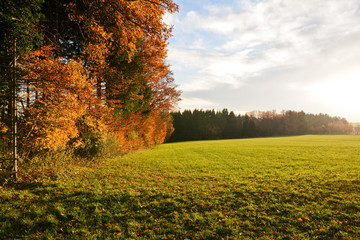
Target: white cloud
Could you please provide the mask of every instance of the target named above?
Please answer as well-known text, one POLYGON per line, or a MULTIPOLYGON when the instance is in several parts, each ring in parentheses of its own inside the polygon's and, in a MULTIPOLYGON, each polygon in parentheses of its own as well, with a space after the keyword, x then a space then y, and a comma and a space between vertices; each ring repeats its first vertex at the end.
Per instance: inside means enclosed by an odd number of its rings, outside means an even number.
MULTIPOLYGON (((184 93, 188 92, 209 91, 216 89, 225 84, 231 88, 238 89, 250 84, 254 81, 265 81, 271 75, 272 82, 269 86, 277 87, 281 84, 285 84, 282 91, 294 91, 294 94, 301 94, 295 91, 296 86, 302 86, 301 93, 307 92, 313 96, 315 89, 320 93, 320 88, 310 86, 323 86, 332 81, 331 75, 346 78, 345 70, 351 68, 360 69, 360 0, 354 0, 291 0, 274 0, 254 1, 246 0, 240 2, 234 1, 233 5, 220 6, 218 1, 216 6, 208 5, 201 11, 197 9, 184 13, 166 17, 165 21, 175 26, 175 36, 171 43, 169 51, 169 60, 175 73, 175 78, 184 93), (186 71, 190 71, 194 73, 191 79, 176 78, 186 71)), ((352 81, 346 83, 359 87, 352 81)), ((253 95, 262 98, 259 94, 254 91, 253 95)), ((223 104, 219 99, 215 103, 223 104)), ((282 92, 285 97, 288 93, 282 92)))
POLYGON ((195 98, 189 97, 191 98, 187 98, 179 102, 179 107, 184 110, 185 109, 192 109, 190 110, 197 109, 204 109, 217 108, 218 106, 218 104, 209 100, 193 97, 195 98))
POLYGON ((194 79, 186 83, 181 84, 179 87, 182 92, 191 92, 206 91, 214 88, 215 86, 214 82, 213 81, 209 81, 209 79, 200 78, 195 76, 194 75, 194 79))

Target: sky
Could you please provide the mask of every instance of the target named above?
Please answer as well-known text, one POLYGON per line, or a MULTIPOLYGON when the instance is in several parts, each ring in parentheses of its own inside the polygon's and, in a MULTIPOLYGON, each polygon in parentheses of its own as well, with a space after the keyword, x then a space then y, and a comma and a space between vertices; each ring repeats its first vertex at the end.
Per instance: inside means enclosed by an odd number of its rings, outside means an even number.
POLYGON ((240 115, 253 110, 263 111, 302 110, 307 113, 326 113, 332 116, 344 117, 351 122, 360 122, 360 0, 187 0, 174 0, 179 6, 179 13, 164 15, 164 21, 173 27, 173 36, 169 41, 167 61, 171 66, 178 89, 182 91, 182 100, 178 105, 179 110, 192 109, 212 109, 219 110, 226 108, 240 115))

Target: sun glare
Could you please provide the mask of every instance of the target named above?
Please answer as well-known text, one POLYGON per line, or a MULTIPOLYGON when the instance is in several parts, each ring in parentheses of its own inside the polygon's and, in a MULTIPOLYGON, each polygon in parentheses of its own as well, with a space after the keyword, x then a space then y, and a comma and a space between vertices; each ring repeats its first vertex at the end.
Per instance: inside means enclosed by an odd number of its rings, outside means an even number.
POLYGON ((349 112, 358 111, 360 99, 359 89, 360 89, 360 70, 355 70, 353 71, 345 72, 332 76, 326 81, 312 85, 308 90, 314 97, 328 106, 335 109, 339 109, 343 112, 349 112))

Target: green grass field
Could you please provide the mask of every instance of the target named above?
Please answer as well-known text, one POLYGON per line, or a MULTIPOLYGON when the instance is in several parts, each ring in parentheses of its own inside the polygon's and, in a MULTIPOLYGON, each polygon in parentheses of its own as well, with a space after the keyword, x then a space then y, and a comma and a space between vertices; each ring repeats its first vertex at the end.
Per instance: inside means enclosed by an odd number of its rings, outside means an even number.
POLYGON ((107 164, 97 168, 80 170, 69 179, 26 185, 18 185, 14 187, 4 186, 0 189, 0 238, 9 239, 23 238, 30 239, 190 239, 360 239, 360 136, 301 136, 296 137, 190 142, 166 144, 107 161, 107 164))

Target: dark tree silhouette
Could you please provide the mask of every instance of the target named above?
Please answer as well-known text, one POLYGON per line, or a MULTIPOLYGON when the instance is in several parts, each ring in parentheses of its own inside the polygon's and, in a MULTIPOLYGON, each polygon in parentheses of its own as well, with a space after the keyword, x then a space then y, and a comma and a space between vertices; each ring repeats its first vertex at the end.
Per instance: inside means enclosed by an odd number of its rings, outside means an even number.
POLYGON ((284 136, 308 134, 346 134, 352 132, 352 126, 348 123, 346 119, 337 117, 331 117, 325 114, 307 114, 302 111, 298 112, 294 111, 284 111, 279 114, 274 111, 262 112, 252 112, 243 116, 234 114, 234 112, 230 112, 226 109, 216 112, 213 110, 196 110, 192 111, 188 110, 181 112, 173 112, 172 114, 175 131, 168 141, 173 142, 177 141, 200 140, 230 139, 239 138, 265 137, 272 136, 284 136))

